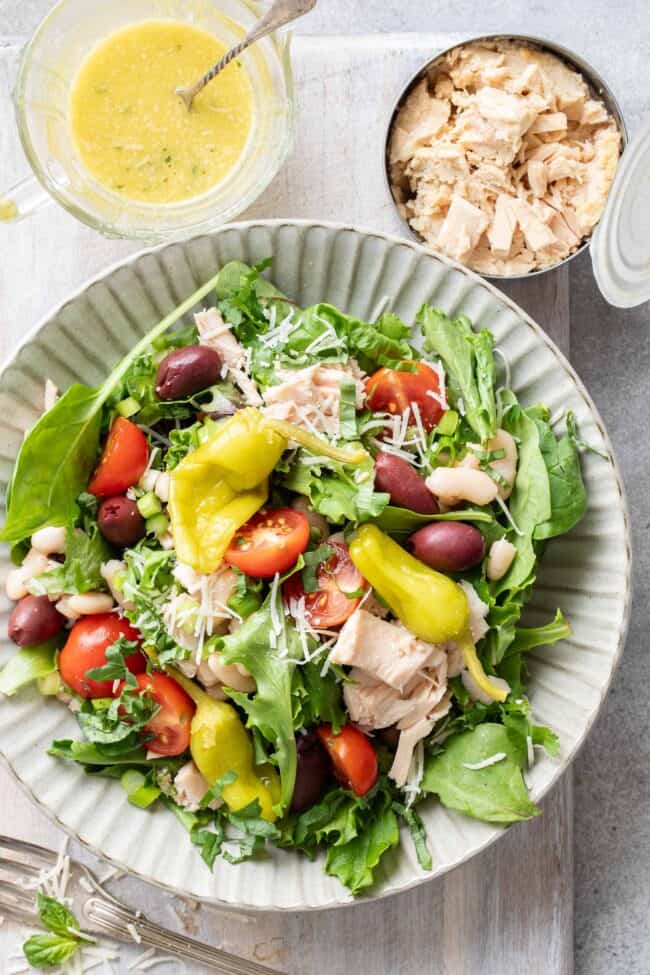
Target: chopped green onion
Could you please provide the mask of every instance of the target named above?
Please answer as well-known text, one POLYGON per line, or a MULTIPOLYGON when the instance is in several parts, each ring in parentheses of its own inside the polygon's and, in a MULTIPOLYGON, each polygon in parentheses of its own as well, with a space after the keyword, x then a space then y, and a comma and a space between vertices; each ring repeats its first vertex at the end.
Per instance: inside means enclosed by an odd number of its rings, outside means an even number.
POLYGON ((39 692, 44 696, 56 696, 62 688, 62 683, 57 670, 47 675, 40 677, 37 682, 39 692))
POLYGON ((162 511, 162 505, 158 497, 152 492, 148 492, 141 497, 137 502, 137 506, 142 516, 146 519, 150 519, 162 511))
POLYGON ((147 533, 152 534, 159 538, 167 532, 169 525, 169 521, 166 515, 159 513, 147 519, 145 524, 147 533))
POLYGON ((456 431, 459 419, 459 415, 456 411, 450 410, 445 412, 435 430, 436 434, 444 436, 452 436, 456 431))
POLYGON ((123 417, 128 418, 139 412, 141 408, 141 404, 133 397, 128 397, 116 405, 116 411, 123 417))
POLYGON ((129 802, 142 809, 146 809, 156 801, 161 793, 161 789, 152 784, 149 778, 145 776, 140 772, 134 769, 125 771, 121 778, 121 784, 128 797, 129 802))

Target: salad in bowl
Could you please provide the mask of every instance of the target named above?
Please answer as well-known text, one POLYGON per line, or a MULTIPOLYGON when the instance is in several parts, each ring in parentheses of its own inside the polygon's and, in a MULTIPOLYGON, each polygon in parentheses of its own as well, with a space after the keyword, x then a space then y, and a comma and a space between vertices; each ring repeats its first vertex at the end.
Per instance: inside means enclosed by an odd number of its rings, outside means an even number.
POLYGON ((24 440, 14 471, 1 538, 12 546, 10 637, 20 648, 0 674, 0 691, 10 696, 30 682, 75 712, 79 737, 51 742, 50 755, 120 781, 126 801, 145 810, 165 806, 178 817, 207 867, 269 854, 273 845, 311 856, 324 849, 326 870, 356 895, 372 886, 382 856, 400 842, 400 824, 408 826, 420 865, 432 867, 418 804, 433 796, 445 806, 489 823, 509 824, 538 814, 524 780, 539 747, 557 753, 554 730, 535 724, 526 694, 526 652, 570 635, 561 609, 543 626, 528 628, 520 622, 546 543, 576 526, 587 508, 576 425, 569 413, 560 439, 544 404, 523 408, 512 391, 489 332, 425 304, 412 327, 387 310, 368 323, 324 303, 302 309, 277 290, 259 267, 232 262, 142 339, 97 389, 77 384, 62 393, 46 384, 46 411, 24 440), (185 315, 205 300, 205 307, 188 323, 185 315), (421 331, 424 353, 410 342, 421 331))

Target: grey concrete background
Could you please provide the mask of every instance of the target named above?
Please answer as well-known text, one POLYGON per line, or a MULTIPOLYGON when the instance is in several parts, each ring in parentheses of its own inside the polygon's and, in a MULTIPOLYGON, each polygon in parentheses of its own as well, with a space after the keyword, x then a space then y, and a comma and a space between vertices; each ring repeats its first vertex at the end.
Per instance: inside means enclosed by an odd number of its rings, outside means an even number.
MULTIPOLYGON (((593 280, 588 256, 581 257, 571 268, 571 358, 599 407, 612 437, 625 477, 635 542, 635 595, 632 622, 624 659, 600 719, 576 763, 576 970, 579 975, 650 975, 650 816, 650 727, 649 712, 650 661, 645 639, 650 627, 650 555, 645 541, 650 524, 650 461, 648 387, 650 379, 650 305, 629 312, 612 309, 601 299, 593 280)), ((481 0, 457 0, 452 4, 435 4, 428 0, 322 0, 300 27, 307 33, 349 33, 380 31, 508 31, 534 34, 557 40, 586 57, 606 77, 619 100, 632 134, 650 105, 646 75, 650 54, 650 21, 648 0, 481 0)), ((28 34, 50 7, 50 0, 0 0, 0 34, 28 34)))

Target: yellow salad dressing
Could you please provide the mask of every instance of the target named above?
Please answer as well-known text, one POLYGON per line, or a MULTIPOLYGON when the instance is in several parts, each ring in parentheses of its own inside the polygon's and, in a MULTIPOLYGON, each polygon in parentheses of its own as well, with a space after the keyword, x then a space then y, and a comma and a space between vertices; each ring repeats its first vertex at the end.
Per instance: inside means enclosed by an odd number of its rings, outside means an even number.
POLYGON ((242 64, 234 61, 196 97, 189 113, 174 89, 191 84, 227 51, 223 44, 209 33, 184 22, 146 21, 115 32, 90 53, 79 72, 71 93, 71 123, 74 140, 84 164, 100 183, 129 199, 154 203, 169 203, 200 195, 224 179, 240 158, 251 129, 253 116, 253 94, 250 80, 242 64))

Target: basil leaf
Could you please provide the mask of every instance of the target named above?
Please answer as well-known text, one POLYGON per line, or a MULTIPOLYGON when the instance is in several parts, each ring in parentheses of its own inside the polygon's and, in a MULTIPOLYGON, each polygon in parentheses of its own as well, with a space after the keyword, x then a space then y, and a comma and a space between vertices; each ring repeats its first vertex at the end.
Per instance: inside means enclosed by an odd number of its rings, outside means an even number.
POLYGON ((356 410, 356 383, 354 379, 350 377, 345 377, 340 382, 339 417, 339 433, 340 437, 346 440, 354 440, 358 439, 357 417, 356 410))
POLYGON ((66 905, 55 899, 38 892, 37 897, 37 908, 43 925, 52 932, 67 938, 74 937, 69 929, 79 930, 79 924, 75 916, 66 905))
POLYGON ((42 969, 61 964, 73 956, 79 946, 79 942, 69 937, 63 937, 56 934, 40 934, 31 936, 23 945, 23 953, 31 966, 38 969, 42 969))
POLYGON ((314 550, 303 553, 304 565, 301 576, 303 589, 305 593, 309 593, 317 591, 319 587, 317 577, 319 566, 334 555, 334 549, 326 543, 320 545, 314 550))
POLYGON ((393 808, 404 821, 408 827, 410 831, 419 865, 425 870, 431 870, 433 865, 431 854, 428 848, 426 830, 420 816, 414 808, 410 807, 406 807, 399 803, 393 803, 393 808))

